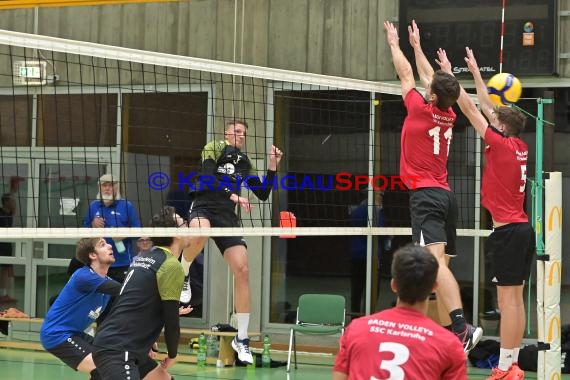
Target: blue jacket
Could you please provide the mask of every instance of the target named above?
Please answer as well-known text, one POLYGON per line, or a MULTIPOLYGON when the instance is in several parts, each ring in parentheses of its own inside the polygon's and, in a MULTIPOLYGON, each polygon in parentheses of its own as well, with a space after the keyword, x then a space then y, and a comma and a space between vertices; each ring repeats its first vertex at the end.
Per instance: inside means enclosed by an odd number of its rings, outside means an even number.
MULTIPOLYGON (((120 199, 106 207, 102 201, 96 200, 91 203, 83 222, 84 227, 90 227, 94 218, 99 216, 105 218, 105 227, 142 227, 140 219, 136 210, 132 203, 124 199, 120 199)), ((116 261, 111 267, 124 267, 130 265, 135 254, 133 237, 122 240, 126 250, 121 255, 118 251, 112 238, 104 238, 108 243, 112 245, 114 254, 116 261)))

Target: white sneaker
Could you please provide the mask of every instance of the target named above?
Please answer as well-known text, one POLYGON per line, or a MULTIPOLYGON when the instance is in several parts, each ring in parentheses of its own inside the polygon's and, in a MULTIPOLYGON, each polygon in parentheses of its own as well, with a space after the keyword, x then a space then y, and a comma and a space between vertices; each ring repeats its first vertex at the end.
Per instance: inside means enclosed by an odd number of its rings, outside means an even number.
POLYGON ((249 346, 249 339, 238 340, 237 336, 231 341, 232 348, 236 351, 238 355, 238 359, 243 363, 249 364, 253 364, 253 358, 249 346))
POLYGON ((192 296, 191 288, 190 283, 190 277, 186 276, 184 280, 182 291, 180 297, 180 303, 186 305, 190 303, 192 296))

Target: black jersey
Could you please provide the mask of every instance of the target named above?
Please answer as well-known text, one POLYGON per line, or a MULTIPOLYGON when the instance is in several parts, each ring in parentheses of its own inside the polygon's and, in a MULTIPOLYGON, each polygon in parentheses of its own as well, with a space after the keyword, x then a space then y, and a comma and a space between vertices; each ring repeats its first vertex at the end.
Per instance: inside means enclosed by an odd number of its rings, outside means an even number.
MULTIPOLYGON (((146 355, 152 346, 157 340, 165 324, 163 301, 179 301, 184 279, 184 274, 181 264, 168 249, 161 247, 154 247, 152 251, 141 254, 135 257, 123 284, 120 294, 112 307, 110 312, 97 330, 94 345, 100 348, 118 351, 128 351, 140 355, 146 355)), ((175 320, 178 321, 178 313, 175 320)))
POLYGON ((266 200, 274 184, 275 171, 269 171, 263 181, 257 176, 257 172, 247 155, 238 148, 223 141, 213 141, 207 144, 204 148, 201 155, 202 163, 202 170, 197 182, 195 183, 196 197, 200 201, 216 203, 216 207, 225 207, 232 208, 236 205, 228 198, 233 194, 240 195, 242 188, 246 186, 253 191, 256 196, 262 200, 266 200))
POLYGON ((206 161, 207 159, 211 159, 216 162, 216 166, 214 176, 220 181, 226 180, 233 184, 237 184, 240 179, 242 180, 251 175, 253 176, 257 176, 256 172, 247 155, 238 148, 229 144, 225 141, 213 141, 205 146, 202 153, 202 162, 206 161))

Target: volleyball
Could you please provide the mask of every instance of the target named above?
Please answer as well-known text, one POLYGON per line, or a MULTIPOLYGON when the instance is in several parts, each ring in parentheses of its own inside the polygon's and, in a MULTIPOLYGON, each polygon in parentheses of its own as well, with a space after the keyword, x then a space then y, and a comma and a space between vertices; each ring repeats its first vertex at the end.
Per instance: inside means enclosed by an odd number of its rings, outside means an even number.
POLYGON ((517 102, 521 96, 522 90, 522 86, 520 80, 512 74, 506 73, 500 73, 495 75, 488 81, 487 86, 491 101, 498 106, 507 106, 517 102))

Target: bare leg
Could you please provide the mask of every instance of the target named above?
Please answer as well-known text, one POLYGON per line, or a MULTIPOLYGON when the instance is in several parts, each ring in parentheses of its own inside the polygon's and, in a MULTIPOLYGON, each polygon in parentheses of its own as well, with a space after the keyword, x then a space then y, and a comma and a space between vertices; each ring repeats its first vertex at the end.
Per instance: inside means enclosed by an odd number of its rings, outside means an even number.
POLYGON ((235 279, 235 293, 234 291, 235 308, 237 313, 250 313, 250 297, 249 274, 247 253, 246 246, 238 245, 226 249, 224 253, 224 259, 230 267, 235 279))
POLYGON ((438 302, 442 302, 448 313, 454 310, 462 308, 462 305, 460 296, 459 287, 455 278, 448 267, 448 258, 445 252, 445 245, 442 243, 427 245, 426 247, 436 258, 438 260, 439 266, 437 277, 438 288, 436 293, 437 295, 438 302))
MULTIPOLYGON (((188 262, 192 263, 193 261, 200 253, 204 248, 205 245, 208 240, 208 237, 197 236, 199 237, 192 237, 190 245, 185 249, 183 251, 183 258, 188 262)), ((189 224, 190 228, 210 228, 210 223, 208 219, 198 217, 191 220, 189 224)))
POLYGON ((517 348, 521 345, 525 327, 526 320, 523 296, 523 285, 518 286, 497 286, 498 304, 501 314, 501 320, 505 323, 500 323, 500 340, 501 348, 505 348, 510 349, 517 348))
POLYGON ((147 380, 170 380, 173 378, 172 377, 164 367, 160 365, 157 366, 142 379, 147 380))
MULTIPOLYGON (((439 295, 436 299, 438 313, 439 323, 443 326, 450 326, 452 322, 450 317, 449 315, 449 311, 445 306, 440 296, 439 298, 439 295)), ((450 260, 449 256, 444 254, 444 259, 446 263, 446 267, 450 266, 449 265, 449 260, 450 260)))

